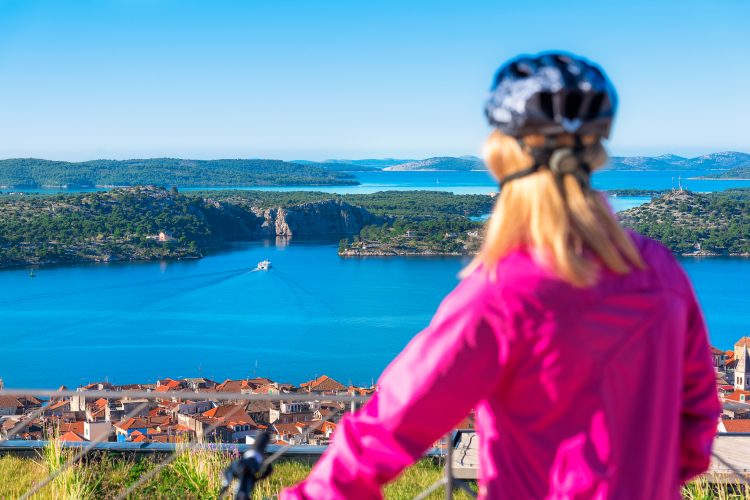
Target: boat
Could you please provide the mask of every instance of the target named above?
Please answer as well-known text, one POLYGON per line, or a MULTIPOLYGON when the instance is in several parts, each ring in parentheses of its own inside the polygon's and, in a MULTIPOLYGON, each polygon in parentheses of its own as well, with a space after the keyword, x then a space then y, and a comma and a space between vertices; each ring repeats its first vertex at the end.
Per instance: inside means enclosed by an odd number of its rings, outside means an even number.
POLYGON ((36 277, 36 274, 35 274, 33 269, 31 269, 29 275, 30 278, 32 278, 36 277))
POLYGON ((265 271, 271 268, 271 263, 268 259, 261 261, 257 264, 257 267, 253 270, 258 271, 265 271))

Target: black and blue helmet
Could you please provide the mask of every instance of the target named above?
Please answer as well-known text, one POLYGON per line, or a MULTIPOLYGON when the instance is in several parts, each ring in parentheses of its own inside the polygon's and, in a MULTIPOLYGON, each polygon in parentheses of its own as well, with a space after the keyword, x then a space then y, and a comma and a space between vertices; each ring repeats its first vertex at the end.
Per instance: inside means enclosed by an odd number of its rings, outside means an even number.
POLYGON ((485 112, 490 124, 506 134, 515 137, 521 137, 532 134, 551 136, 567 133, 577 135, 595 135, 608 139, 617 104, 617 97, 614 87, 601 69, 595 64, 583 58, 563 52, 545 52, 534 56, 523 55, 504 64, 497 72, 485 108, 485 112))

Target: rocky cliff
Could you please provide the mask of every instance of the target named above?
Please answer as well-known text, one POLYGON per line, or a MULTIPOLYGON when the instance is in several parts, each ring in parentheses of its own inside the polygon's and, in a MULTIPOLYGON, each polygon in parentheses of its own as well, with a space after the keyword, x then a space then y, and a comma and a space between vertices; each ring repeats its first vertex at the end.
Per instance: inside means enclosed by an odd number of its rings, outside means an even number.
POLYGON ((323 201, 306 203, 289 207, 267 208, 268 209, 251 208, 251 212, 259 219, 255 232, 260 236, 324 235, 351 234, 359 233, 364 226, 381 222, 382 218, 377 217, 364 208, 337 200, 325 200, 323 201))

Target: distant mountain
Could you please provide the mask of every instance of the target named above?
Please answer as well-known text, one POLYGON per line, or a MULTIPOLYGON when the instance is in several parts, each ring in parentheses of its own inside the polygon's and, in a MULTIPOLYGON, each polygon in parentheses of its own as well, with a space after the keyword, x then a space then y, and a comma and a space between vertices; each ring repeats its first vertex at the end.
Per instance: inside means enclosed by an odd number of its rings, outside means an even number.
POLYGON ((467 171, 485 169, 482 160, 476 157, 470 156, 468 157, 436 157, 423 160, 409 162, 384 168, 383 170, 390 171, 467 171))
POLYGON ((116 186, 151 185, 191 187, 247 186, 314 185, 350 185, 359 183, 352 175, 328 170, 313 166, 274 160, 247 159, 199 160, 164 158, 121 160, 97 160, 82 162, 54 161, 30 158, 0 160, 0 186, 8 187, 29 188, 52 186, 74 188, 88 188, 96 186, 116 186))
POLYGON ((653 157, 638 156, 626 157, 619 157, 615 156, 610 158, 609 167, 614 170, 699 170, 728 169, 741 166, 750 166, 750 154, 738 152, 719 152, 692 158, 687 158, 670 154, 653 157))
POLYGON ((705 179, 735 180, 746 180, 750 179, 750 165, 748 166, 736 167, 722 172, 703 176, 698 178, 705 179))
POLYGON ((738 152, 718 152, 690 159, 691 164, 693 168, 720 169, 718 168, 728 169, 745 166, 750 166, 750 154, 738 152))

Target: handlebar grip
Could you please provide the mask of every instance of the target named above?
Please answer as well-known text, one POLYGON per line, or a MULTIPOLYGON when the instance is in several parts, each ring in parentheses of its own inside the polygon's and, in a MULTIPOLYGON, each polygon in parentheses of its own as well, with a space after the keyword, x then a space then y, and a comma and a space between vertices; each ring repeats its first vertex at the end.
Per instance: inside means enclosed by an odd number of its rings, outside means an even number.
POLYGON ((264 453, 267 446, 270 440, 270 434, 268 431, 264 431, 257 436, 254 445, 254 450, 262 454, 264 453))

